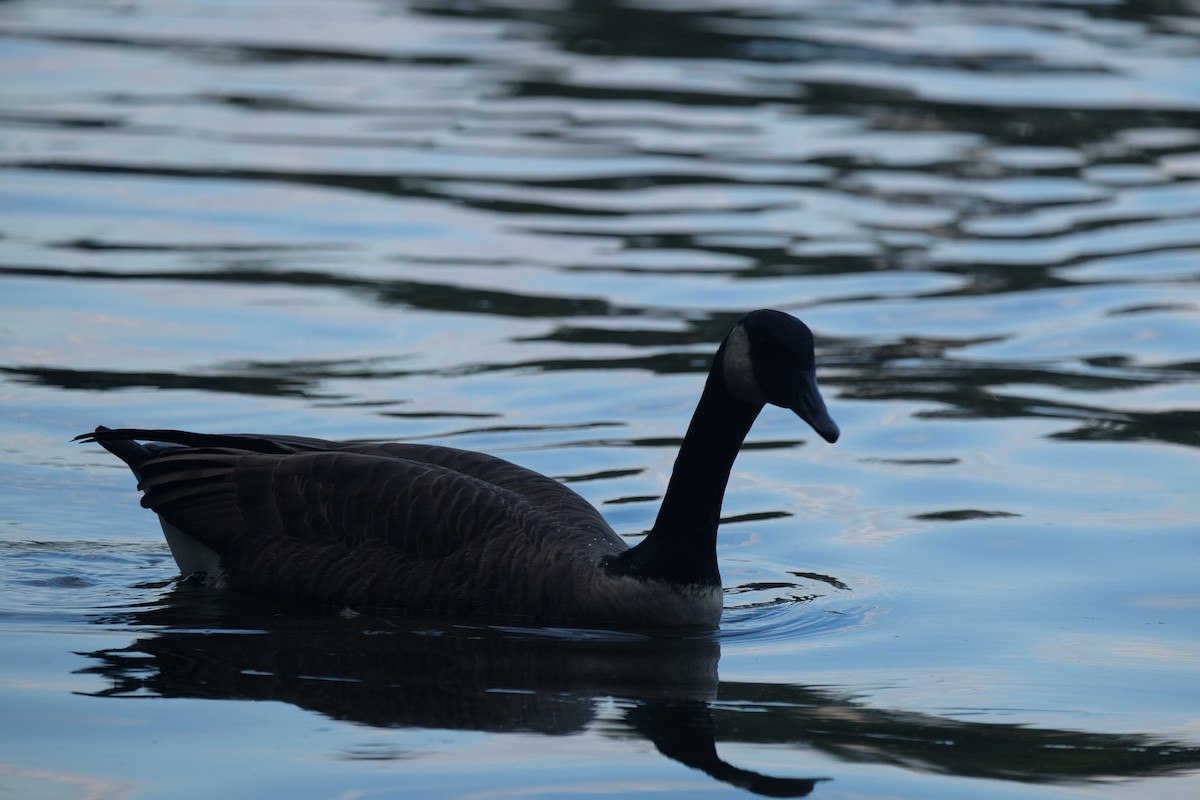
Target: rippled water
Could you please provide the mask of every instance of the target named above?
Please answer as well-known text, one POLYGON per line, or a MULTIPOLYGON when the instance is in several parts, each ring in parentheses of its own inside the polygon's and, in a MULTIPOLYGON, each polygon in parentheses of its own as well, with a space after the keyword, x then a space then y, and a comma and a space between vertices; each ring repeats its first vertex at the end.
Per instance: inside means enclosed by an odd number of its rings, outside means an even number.
POLYGON ((1200 457, 1200 6, 1191 0, 970 3, 773 0, 112 3, 50 1, 0 4, 0 638, 0 787, 19 797, 363 797, 688 796, 1190 798, 1200 789, 1200 457), (829 447, 782 411, 763 414, 734 470, 719 543, 727 610, 719 634, 682 640, 603 632, 463 626, 289 611, 176 586, 174 564, 122 465, 69 437, 99 424, 435 441, 498 453, 568 482, 630 537, 649 527, 711 351, 741 312, 765 305, 800 314, 817 333, 822 383, 844 439, 829 447))

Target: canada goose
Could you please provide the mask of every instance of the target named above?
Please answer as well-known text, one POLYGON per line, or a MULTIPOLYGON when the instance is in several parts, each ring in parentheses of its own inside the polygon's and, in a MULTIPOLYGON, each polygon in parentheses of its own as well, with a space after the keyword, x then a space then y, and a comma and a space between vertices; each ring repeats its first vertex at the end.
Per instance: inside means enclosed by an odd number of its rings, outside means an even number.
POLYGON ((827 411, 815 379, 813 336, 804 323, 782 312, 759 309, 742 317, 719 347, 675 464, 656 522, 643 541, 631 548, 582 497, 553 479, 489 455, 427 444, 341 443, 301 437, 99 428, 76 439, 97 442, 132 468, 144 493, 141 504, 157 513, 182 575, 202 573, 208 582, 280 601, 484 620, 627 627, 716 626, 722 613, 722 591, 716 556, 716 537, 721 503, 733 462, 752 424, 767 402, 793 411, 831 444, 840 432, 827 411))

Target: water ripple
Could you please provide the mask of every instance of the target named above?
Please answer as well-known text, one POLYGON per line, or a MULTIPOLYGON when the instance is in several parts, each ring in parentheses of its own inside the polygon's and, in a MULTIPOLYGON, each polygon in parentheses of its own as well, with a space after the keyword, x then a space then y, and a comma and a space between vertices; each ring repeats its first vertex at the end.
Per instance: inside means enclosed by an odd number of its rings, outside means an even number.
MULTIPOLYGON (((73 651, 97 651, 115 685, 144 697, 149 664, 182 667, 180 696, 209 696, 213 676, 257 699, 298 649, 309 678, 364 634, 340 617, 282 632, 299 613, 259 610, 222 628, 212 600, 167 588, 174 568, 123 467, 69 437, 98 423, 421 440, 496 452, 567 481, 631 537, 649 528, 714 346, 745 309, 770 305, 802 314, 816 334, 822 387, 845 436, 828 448, 775 408, 761 414, 726 491, 719 557, 729 590, 721 633, 681 640, 540 629, 422 628, 392 642, 399 653, 444 636, 427 663, 450 714, 390 717, 437 724, 378 748, 355 739, 393 688, 395 653, 367 658, 379 680, 341 717, 328 680, 298 705, 324 714, 318 748, 277 795, 343 789, 307 779, 333 752, 420 754, 417 774, 462 777, 461 763, 511 763, 531 748, 489 717, 479 735, 436 746, 464 718, 444 664, 479 666, 480 707, 575 736, 537 740, 572 766, 587 752, 658 778, 590 716, 597 698, 634 697, 650 676, 673 688, 663 660, 690 653, 688 701, 711 701, 722 656, 722 697, 771 699, 718 725, 753 760, 811 758, 845 795, 950 795, 945 776, 990 776, 984 791, 1053 761, 1038 781, 1096 776, 1140 752, 1139 777, 1181 769, 1144 741, 1195 737, 1177 702, 1195 691, 1183 653, 1197 637, 1194 608, 1153 598, 1194 596, 1200 311, 1200 39, 1195 3, 735 0, 554 3, 541 0, 89 3, 0 3, 0 157, 0 501, 0 614, 9 629, 56 633, 12 658, 22 688, 73 651), (946 710, 1019 720, 1000 730, 931 720, 946 710), (1063 735, 1068 728, 1156 732, 1128 743, 1063 735), (798 688, 812 682, 864 697, 847 705, 798 688), (137 628, 142 641, 63 645, 61 636, 122 638, 137 628), (1050 644, 1087 640, 1083 661, 1050 644), (811 737, 796 710, 816 703, 811 737), (586 697, 572 683, 575 668, 590 674, 586 697), (851 720, 832 749, 832 718, 851 720), (1014 754, 1000 769, 995 741, 1014 754), (849 769, 872 753, 878 769, 849 769)), ((21 742, 37 740, 59 770, 62 744, 65 693, 30 714, 25 688, 7 695, 21 742)), ((218 704, 219 727, 291 747, 295 721, 272 702, 231 728, 237 704, 218 704)), ((91 707, 73 717, 91 745, 137 746, 91 707)), ((191 732, 174 751, 186 765, 228 763, 233 754, 195 753, 191 732)), ((171 734, 156 716, 138 723, 170 751, 171 734)), ((1160 788, 1133 781, 1105 789, 1129 798, 1160 788)))

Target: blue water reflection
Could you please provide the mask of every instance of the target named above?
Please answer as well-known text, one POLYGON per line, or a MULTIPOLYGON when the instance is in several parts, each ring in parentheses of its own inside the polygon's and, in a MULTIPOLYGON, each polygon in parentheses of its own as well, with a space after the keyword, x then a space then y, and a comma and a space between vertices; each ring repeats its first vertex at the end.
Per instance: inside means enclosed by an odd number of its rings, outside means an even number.
POLYGON ((1197 447, 1200 308, 1200 21, 1186 1, 1050 3, 595 0, 84 3, 46 0, 0 4, 0 631, 8 658, 0 669, 0 780, 20 796, 405 796, 811 793, 812 797, 1192 797, 1198 785, 1197 447), (730 481, 718 551, 728 596, 720 635, 679 641, 543 630, 494 630, 245 605, 178 587, 171 559, 122 466, 68 439, 99 424, 435 441, 500 454, 568 482, 632 539, 650 526, 712 347, 743 311, 765 305, 800 314, 817 333, 822 385, 844 437, 831 448, 782 413, 762 415, 730 481))

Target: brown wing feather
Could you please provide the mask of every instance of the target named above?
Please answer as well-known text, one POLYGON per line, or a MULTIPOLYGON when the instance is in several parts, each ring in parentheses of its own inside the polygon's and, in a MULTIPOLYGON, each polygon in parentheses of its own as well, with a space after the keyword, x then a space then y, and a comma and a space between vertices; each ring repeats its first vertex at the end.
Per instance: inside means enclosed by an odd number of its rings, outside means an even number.
POLYGON ((98 442, 125 461, 140 477, 144 464, 156 456, 176 448, 161 448, 160 443, 183 446, 195 452, 221 452, 243 454, 285 454, 309 452, 343 452, 402 459, 444 467, 458 473, 475 477, 523 496, 530 502, 561 514, 566 518, 607 527, 605 520, 587 501, 559 482, 531 470, 487 454, 435 445, 385 442, 338 442, 314 438, 287 435, 233 434, 206 434, 167 429, 101 429, 78 436, 77 440, 98 442), (136 444, 134 440, 153 443, 149 448, 136 444))
POLYGON ((162 451, 137 465, 144 505, 220 554, 232 584, 258 594, 281 599, 413 612, 438 611, 493 617, 546 614, 546 602, 571 603, 561 584, 551 588, 543 577, 594 569, 598 558, 627 548, 592 507, 572 491, 553 480, 500 459, 466 451, 422 445, 386 444, 347 444, 296 439, 268 439, 271 445, 243 451, 231 437, 219 437, 220 447, 183 447, 162 451))
POLYGON ((497 457, 477 452, 426 444, 398 443, 354 443, 337 446, 340 451, 384 456, 444 467, 456 473, 473 477, 519 495, 529 502, 570 523, 586 522, 608 528, 607 523, 593 506, 565 485, 542 474, 497 457))

